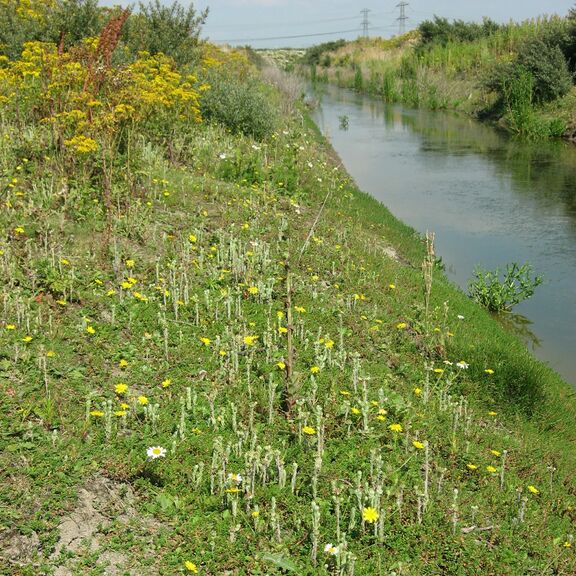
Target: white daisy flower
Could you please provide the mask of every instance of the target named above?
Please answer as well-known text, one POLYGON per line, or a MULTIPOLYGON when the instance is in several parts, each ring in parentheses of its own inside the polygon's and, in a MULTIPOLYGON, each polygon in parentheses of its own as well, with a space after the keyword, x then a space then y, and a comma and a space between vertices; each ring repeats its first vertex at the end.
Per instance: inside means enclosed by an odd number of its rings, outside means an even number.
POLYGON ((166 449, 160 446, 152 446, 147 449, 147 456, 151 459, 155 459, 161 457, 165 457, 166 453, 166 449))

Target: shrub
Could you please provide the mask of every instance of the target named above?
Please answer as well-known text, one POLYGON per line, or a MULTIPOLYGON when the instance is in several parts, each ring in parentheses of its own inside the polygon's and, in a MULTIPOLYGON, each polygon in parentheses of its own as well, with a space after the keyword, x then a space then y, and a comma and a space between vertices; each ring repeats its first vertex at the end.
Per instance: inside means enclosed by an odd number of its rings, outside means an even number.
POLYGON ((197 13, 192 2, 186 9, 177 0, 169 5, 164 5, 158 0, 151 0, 148 4, 139 3, 139 13, 133 15, 127 24, 124 39, 130 50, 135 54, 141 51, 145 51, 152 55, 162 53, 169 56, 180 66, 195 62, 198 56, 197 50, 199 34, 208 14, 208 10, 197 13))
POLYGON ((262 139, 271 134, 276 128, 278 124, 278 118, 274 107, 271 103, 263 85, 255 80, 249 78, 242 81, 240 78, 223 74, 218 69, 214 69, 206 75, 206 82, 211 88, 205 92, 201 101, 201 112, 204 119, 221 123, 233 132, 248 135, 258 139, 262 139))
POLYGON ((477 302, 492 312, 510 311, 513 306, 531 297, 537 286, 541 284, 544 279, 540 276, 531 277, 532 267, 528 264, 519 265, 514 263, 507 265, 503 280, 500 280, 500 270, 488 271, 478 268, 474 272, 475 279, 469 283, 469 295, 477 302))
POLYGON ((516 62, 518 66, 529 72, 533 78, 532 96, 535 102, 542 103, 552 101, 568 93, 572 85, 572 75, 568 69, 568 65, 560 48, 556 45, 550 45, 539 39, 534 39, 525 43, 520 50, 516 62))

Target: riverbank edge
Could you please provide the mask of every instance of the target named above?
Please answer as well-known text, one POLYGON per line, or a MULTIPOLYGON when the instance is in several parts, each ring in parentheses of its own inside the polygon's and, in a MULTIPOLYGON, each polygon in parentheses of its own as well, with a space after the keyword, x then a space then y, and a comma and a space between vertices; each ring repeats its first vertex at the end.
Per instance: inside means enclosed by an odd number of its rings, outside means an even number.
MULTIPOLYGON (((451 307, 459 309, 467 320, 468 335, 450 346, 451 356, 469 359, 474 354, 484 355, 490 363, 499 355, 502 368, 509 364, 509 369, 517 372, 517 391, 521 394, 522 387, 530 380, 537 379, 539 397, 534 399, 534 409, 527 412, 515 405, 513 396, 503 403, 504 396, 516 390, 490 390, 480 384, 475 388, 468 388, 464 393, 467 399, 489 409, 498 404, 498 409, 505 412, 511 428, 524 436, 528 444, 534 438, 534 450, 539 451, 536 444, 547 445, 549 449, 542 452, 542 458, 552 453, 566 466, 576 471, 576 452, 570 448, 570 442, 576 442, 576 390, 550 366, 532 355, 520 338, 510 332, 491 314, 469 298, 465 292, 448 278, 443 270, 435 270, 431 298, 436 306, 449 302, 451 307), (523 373, 527 381, 522 381, 523 373)), ((305 124, 332 163, 344 170, 352 183, 351 188, 358 203, 357 220, 365 223, 377 222, 391 229, 391 235, 396 238, 394 248, 413 281, 422 283, 421 272, 421 262, 425 253, 423 236, 414 229, 394 216, 386 206, 366 192, 362 191, 347 171, 341 158, 313 120, 308 110, 302 113, 305 124)))

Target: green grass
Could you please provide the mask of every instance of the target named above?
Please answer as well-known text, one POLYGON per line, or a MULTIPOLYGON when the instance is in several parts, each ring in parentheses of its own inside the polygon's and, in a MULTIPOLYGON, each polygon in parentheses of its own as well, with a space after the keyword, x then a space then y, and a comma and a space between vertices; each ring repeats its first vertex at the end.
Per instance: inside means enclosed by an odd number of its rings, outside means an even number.
POLYGON ((0 548, 21 551, 3 559, 2 574, 52 574, 60 565, 75 574, 103 574, 107 563, 128 574, 184 574, 186 560, 195 564, 200 574, 342 574, 463 575, 574 574, 576 567, 572 538, 576 499, 573 489, 575 394, 556 374, 531 357, 519 342, 434 269, 430 308, 426 314, 421 266, 425 256, 424 240, 355 186, 313 128, 293 118, 263 143, 213 126, 197 126, 169 151, 179 162, 170 164, 164 149, 142 143, 136 185, 129 191, 120 173, 115 182, 111 231, 98 192, 77 173, 64 173, 57 159, 29 155, 24 132, 2 140, 0 158, 2 174, 0 367, 1 373, 0 548), (62 525, 83 513, 90 527, 86 537, 62 546, 62 525), (371 507, 380 514, 377 523, 362 522, 362 510, 371 507), (147 448, 164 446, 167 456, 150 461, 147 448), (327 543, 339 547, 335 556, 323 552, 327 543))

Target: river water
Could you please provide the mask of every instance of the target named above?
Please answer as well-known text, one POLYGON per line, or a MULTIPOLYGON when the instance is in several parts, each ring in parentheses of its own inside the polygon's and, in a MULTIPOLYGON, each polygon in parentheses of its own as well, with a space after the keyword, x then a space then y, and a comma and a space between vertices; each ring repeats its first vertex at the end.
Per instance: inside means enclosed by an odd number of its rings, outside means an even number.
POLYGON ((535 272, 544 276, 544 284, 538 287, 533 297, 514 308, 516 325, 535 355, 548 363, 570 383, 576 387, 576 146, 561 142, 522 142, 456 113, 408 109, 398 105, 387 105, 378 99, 327 86, 313 115, 318 127, 329 140, 360 188, 382 202, 397 217, 423 234, 428 230, 435 233, 436 254, 441 257, 449 277, 466 291, 476 265, 491 270, 513 262, 532 264, 535 272), (341 126, 344 116, 348 122, 347 130, 341 126))

